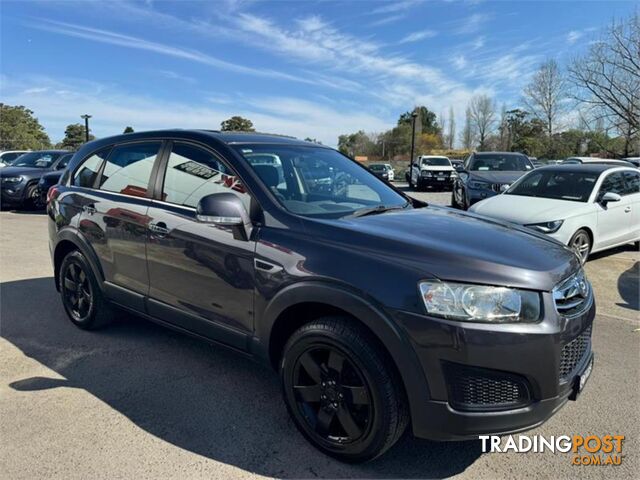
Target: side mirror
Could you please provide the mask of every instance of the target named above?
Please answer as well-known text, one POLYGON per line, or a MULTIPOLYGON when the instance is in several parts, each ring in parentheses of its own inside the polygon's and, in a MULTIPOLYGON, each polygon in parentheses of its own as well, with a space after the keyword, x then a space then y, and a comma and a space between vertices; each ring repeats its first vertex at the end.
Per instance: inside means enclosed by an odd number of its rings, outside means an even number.
POLYGON ((251 221, 248 213, 239 197, 231 192, 223 192, 207 195, 201 198, 196 209, 196 217, 199 222, 231 227, 235 238, 241 240, 248 240, 251 230, 251 221))
POLYGON ((621 196, 618 194, 611 192, 607 192, 601 197, 600 202, 603 206, 605 206, 610 202, 616 202, 621 201, 621 196))

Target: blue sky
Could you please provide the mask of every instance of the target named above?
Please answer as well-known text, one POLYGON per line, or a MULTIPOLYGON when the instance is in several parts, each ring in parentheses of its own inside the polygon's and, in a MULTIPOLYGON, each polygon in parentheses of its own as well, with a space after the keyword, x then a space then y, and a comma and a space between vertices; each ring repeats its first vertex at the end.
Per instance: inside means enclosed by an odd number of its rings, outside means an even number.
POLYGON ((24 105, 34 110, 54 141, 62 139, 65 125, 79 121, 82 113, 92 114, 92 131, 99 137, 120 133, 127 124, 138 130, 175 127, 188 128, 218 128, 222 120, 236 114, 250 118, 258 130, 320 139, 325 144, 336 145, 338 134, 359 130, 382 131, 393 126, 399 114, 420 103, 446 118, 452 106, 460 132, 466 103, 473 94, 485 93, 510 106, 519 105, 521 89, 537 66, 548 57, 555 58, 562 64, 588 47, 603 26, 615 18, 626 16, 638 8, 639 2, 597 2, 385 1, 231 1, 188 2, 148 1, 59 2, 49 1, 1 2, 1 102, 24 105))

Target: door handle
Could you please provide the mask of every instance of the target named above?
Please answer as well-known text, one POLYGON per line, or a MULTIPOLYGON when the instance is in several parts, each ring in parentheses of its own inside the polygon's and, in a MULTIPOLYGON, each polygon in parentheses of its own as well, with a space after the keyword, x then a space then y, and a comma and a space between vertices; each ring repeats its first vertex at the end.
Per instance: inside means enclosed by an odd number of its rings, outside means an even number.
POLYGON ((624 210, 625 213, 627 213, 631 211, 631 206, 627 206, 624 210))
POLYGON ((159 222, 157 223, 150 223, 149 226, 149 230, 155 234, 155 235, 160 237, 165 235, 169 233, 169 230, 164 222, 159 222))
POLYGON ((96 209, 93 203, 88 205, 85 205, 82 207, 83 211, 90 215, 92 215, 96 213, 96 209))

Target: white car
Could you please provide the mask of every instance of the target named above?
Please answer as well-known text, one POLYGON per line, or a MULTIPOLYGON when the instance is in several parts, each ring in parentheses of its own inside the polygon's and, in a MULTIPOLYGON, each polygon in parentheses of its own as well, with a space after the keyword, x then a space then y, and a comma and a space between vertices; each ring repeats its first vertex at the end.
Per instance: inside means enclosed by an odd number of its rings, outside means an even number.
POLYGON ((27 150, 9 150, 0 152, 0 168, 7 166, 16 159, 20 156, 24 154, 30 152, 27 150))
POLYGON ((457 175, 457 173, 448 157, 444 156, 427 155, 423 155, 418 157, 417 161, 414 165, 411 173, 410 188, 415 188, 419 190, 423 190, 429 187, 448 189, 450 190, 457 175))
POLYGON ((640 171, 634 168, 603 164, 580 165, 571 164, 542 167, 530 172, 522 177, 503 193, 474 204, 469 210, 478 214, 523 225, 544 233, 573 248, 584 263, 589 254, 632 242, 640 241, 640 171))
POLYGON ((570 157, 560 162, 563 164, 595 164, 593 163, 602 164, 609 164, 623 166, 630 166, 628 161, 622 160, 608 159, 603 158, 591 157, 570 157))
POLYGON ((387 163, 385 164, 383 164, 387 167, 388 179, 390 181, 394 181, 395 179, 395 171, 391 164, 387 163))

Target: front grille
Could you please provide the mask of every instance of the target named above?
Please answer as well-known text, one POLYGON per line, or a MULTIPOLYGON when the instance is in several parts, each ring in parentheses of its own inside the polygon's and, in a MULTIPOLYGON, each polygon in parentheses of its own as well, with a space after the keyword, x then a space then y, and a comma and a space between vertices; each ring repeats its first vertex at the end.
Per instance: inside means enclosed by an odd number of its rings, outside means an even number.
POLYGON ((573 316, 581 314, 590 306, 592 298, 592 292, 591 287, 584 274, 582 269, 565 280, 559 283, 553 290, 553 297, 557 312, 564 316, 573 316))
POLYGON ((468 411, 492 411, 519 408, 527 405, 530 401, 530 395, 527 381, 521 376, 505 372, 450 363, 445 363, 444 368, 449 394, 449 402, 454 409, 468 411))
POLYGON ((591 325, 578 336, 562 347, 559 371, 560 381, 564 381, 568 380, 575 369, 589 352, 591 344, 591 325))
POLYGON ((491 189, 495 192, 499 193, 502 191, 501 189, 503 185, 507 185, 508 186, 510 184, 499 183, 495 183, 491 185, 491 189))

